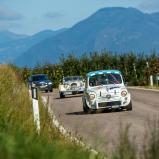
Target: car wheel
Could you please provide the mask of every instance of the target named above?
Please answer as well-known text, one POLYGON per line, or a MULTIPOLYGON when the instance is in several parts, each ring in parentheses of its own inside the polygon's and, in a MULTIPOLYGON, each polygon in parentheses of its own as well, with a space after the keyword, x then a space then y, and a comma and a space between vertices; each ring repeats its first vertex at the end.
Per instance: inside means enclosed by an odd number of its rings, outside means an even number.
POLYGON ((45 90, 46 94, 48 91, 49 90, 45 90))
POLYGON ((60 93, 60 98, 65 98, 65 95, 62 93, 60 93))
POLYGON ((50 92, 53 92, 53 89, 50 89, 50 92))
POLYGON ((126 106, 126 110, 128 111, 132 111, 132 103, 131 100, 128 106, 126 106))
POLYGON ((83 106, 83 111, 86 113, 91 113, 91 110, 87 105, 86 101, 84 99, 83 106))

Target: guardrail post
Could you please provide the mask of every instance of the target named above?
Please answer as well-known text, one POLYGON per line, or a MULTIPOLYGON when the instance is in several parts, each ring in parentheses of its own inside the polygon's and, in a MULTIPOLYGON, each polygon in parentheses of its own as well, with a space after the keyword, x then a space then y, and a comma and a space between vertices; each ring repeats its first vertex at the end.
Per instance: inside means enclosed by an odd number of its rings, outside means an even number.
POLYGON ((36 126, 37 132, 40 133, 40 119, 39 110, 38 95, 38 91, 36 87, 31 87, 32 101, 33 110, 34 122, 36 126))

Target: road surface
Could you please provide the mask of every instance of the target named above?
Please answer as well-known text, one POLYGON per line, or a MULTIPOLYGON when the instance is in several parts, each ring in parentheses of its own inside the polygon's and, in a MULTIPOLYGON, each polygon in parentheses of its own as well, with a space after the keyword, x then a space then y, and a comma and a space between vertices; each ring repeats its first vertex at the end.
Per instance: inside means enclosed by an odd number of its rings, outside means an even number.
POLYGON ((109 112, 105 112, 93 114, 85 114, 82 109, 82 95, 71 96, 61 99, 59 97, 58 90, 54 90, 54 93, 44 94, 49 96, 49 102, 50 106, 54 113, 56 117, 61 123, 64 127, 74 135, 79 136, 88 144, 94 148, 102 152, 106 150, 111 148, 118 143, 119 135, 121 128, 121 124, 124 128, 128 123, 130 126, 130 138, 133 139, 135 138, 135 143, 140 147, 145 139, 146 130, 147 130, 148 121, 156 117, 159 113, 159 92, 140 90, 130 89, 129 91, 131 92, 133 107, 133 111, 124 111, 116 112, 118 111, 109 112))

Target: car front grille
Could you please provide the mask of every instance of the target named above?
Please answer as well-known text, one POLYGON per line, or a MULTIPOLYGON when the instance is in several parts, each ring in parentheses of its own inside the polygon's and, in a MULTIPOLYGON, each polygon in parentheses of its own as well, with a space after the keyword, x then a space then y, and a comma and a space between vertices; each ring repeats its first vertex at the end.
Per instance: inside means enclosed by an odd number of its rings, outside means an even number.
POLYGON ((77 83, 72 83, 71 85, 71 89, 76 89, 77 87, 77 83))
POLYGON ((73 83, 72 82, 71 87, 77 87, 77 83, 73 83))
POLYGON ((111 101, 113 102, 108 102, 98 103, 98 107, 104 107, 117 106, 121 105, 121 101, 111 101))

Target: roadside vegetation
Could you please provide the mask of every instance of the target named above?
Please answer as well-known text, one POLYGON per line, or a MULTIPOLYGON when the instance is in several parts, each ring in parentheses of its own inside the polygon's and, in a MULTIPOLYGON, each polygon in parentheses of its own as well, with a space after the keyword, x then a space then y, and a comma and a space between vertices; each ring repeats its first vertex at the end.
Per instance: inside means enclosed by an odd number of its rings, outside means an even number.
POLYGON ((145 133, 143 134, 144 138, 143 144, 139 146, 135 142, 135 137, 131 139, 130 138, 129 132, 130 128, 130 125, 127 125, 125 128, 121 127, 119 135, 119 140, 117 145, 112 154, 111 159, 158 159, 159 157, 159 150, 158 152, 159 146, 159 119, 158 117, 154 117, 154 119, 150 120, 147 121, 147 124, 145 128, 145 133))
POLYGON ((47 63, 42 65, 38 64, 35 68, 29 69, 24 67, 22 71, 21 69, 22 78, 26 81, 29 75, 33 73, 44 73, 48 74, 50 78, 54 83, 54 87, 58 87, 58 85, 62 78, 62 76, 76 75, 80 75, 85 76, 87 72, 103 69, 118 69, 122 72, 124 79, 125 82, 128 82, 129 85, 138 86, 148 86, 150 82, 149 79, 151 74, 152 76, 153 74, 154 85, 157 86, 159 85, 159 79, 157 82, 157 74, 159 74, 159 55, 154 51, 150 55, 130 53, 126 54, 115 54, 105 51, 101 52, 103 53, 96 53, 98 52, 91 53, 88 55, 83 55, 83 56, 79 58, 74 55, 76 54, 71 54, 67 57, 61 56, 59 64, 47 64, 47 63))
POLYGON ((40 111, 41 129, 40 134, 37 134, 34 124, 33 117, 32 106, 27 87, 16 73, 15 68, 8 66, 4 65, 0 65, 0 158, 5 159, 21 159, 25 158, 30 159, 79 159, 85 159, 89 158, 90 153, 74 143, 72 143, 67 139, 59 133, 59 131, 52 126, 52 121, 44 107, 40 101, 40 111))

